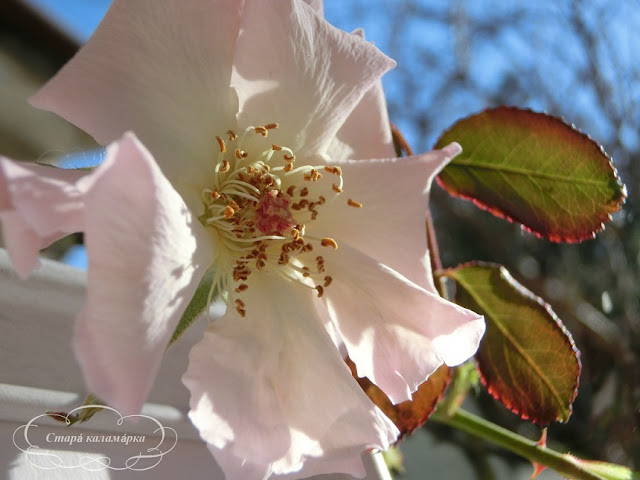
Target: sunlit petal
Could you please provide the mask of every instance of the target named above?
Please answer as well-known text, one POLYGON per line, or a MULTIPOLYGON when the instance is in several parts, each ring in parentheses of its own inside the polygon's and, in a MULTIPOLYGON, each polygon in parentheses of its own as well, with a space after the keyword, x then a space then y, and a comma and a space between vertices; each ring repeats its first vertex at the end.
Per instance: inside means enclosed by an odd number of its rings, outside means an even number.
POLYGON ((361 468, 359 454, 367 448, 386 448, 395 438, 397 431, 391 422, 369 401, 352 377, 342 358, 314 312, 319 306, 307 287, 284 279, 278 275, 266 275, 251 283, 241 299, 247 314, 242 316, 233 311, 210 326, 203 341, 192 350, 189 369, 182 379, 192 392, 190 416, 221 465, 233 465, 234 471, 244 471, 242 478, 253 478, 243 467, 258 472, 268 471, 277 474, 294 474, 291 479, 309 475, 307 464, 316 474, 331 471, 339 466, 356 474, 361 468))
POLYGON ((384 391, 394 403, 410 399, 410 393, 443 363, 453 366, 462 362, 474 354, 485 329, 483 317, 447 301, 436 295, 421 288, 387 267, 347 245, 341 245, 332 255, 326 257, 326 268, 332 272, 334 281, 324 294, 327 304, 351 359, 355 362, 359 376, 366 376, 384 391))
POLYGON ((76 181, 87 173, 79 170, 63 170, 52 167, 23 162, 15 162, 0 156, 0 217, 4 224, 3 233, 5 243, 15 268, 22 277, 25 277, 36 267, 38 251, 66 235, 83 230, 84 208, 83 192, 76 187, 76 181))
POLYGON ((173 179, 200 181, 216 147, 215 135, 235 127, 236 97, 229 85, 234 54, 235 38, 238 32, 242 2, 235 0, 199 1, 163 0, 161 8, 156 0, 114 0, 104 20, 88 42, 68 64, 31 99, 33 105, 56 113, 88 132, 101 144, 107 144, 119 138, 126 131, 133 130, 151 152, 166 175, 173 179))
POLYGON ((265 2, 261 0, 248 0, 243 21, 243 29, 238 41, 233 84, 237 88, 240 101, 239 122, 252 125, 278 122, 281 128, 273 133, 273 141, 288 146, 306 157, 325 151, 337 131, 368 89, 395 63, 373 46, 357 36, 345 33, 331 26, 306 4, 292 0, 265 2))
POLYGON ((85 238, 89 261, 87 303, 76 324, 74 346, 90 390, 124 414, 138 413, 149 392, 169 339, 213 256, 211 240, 200 224, 194 219, 180 197, 166 180, 148 152, 132 135, 126 135, 122 141, 109 147, 107 157, 98 174, 86 179, 87 185, 85 238))

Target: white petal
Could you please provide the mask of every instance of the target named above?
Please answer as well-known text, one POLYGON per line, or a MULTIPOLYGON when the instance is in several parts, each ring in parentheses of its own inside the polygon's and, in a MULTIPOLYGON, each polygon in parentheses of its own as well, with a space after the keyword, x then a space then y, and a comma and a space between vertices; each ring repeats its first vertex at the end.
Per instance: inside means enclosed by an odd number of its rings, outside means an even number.
POLYGON ((324 296, 330 312, 351 358, 357 366, 358 375, 367 377, 385 392, 392 402, 396 403, 410 399, 410 394, 432 373, 444 362, 451 366, 461 363, 475 353, 485 328, 483 317, 443 299, 410 282, 394 271, 347 245, 343 244, 336 250, 324 255, 326 271, 334 279, 329 288, 325 289, 324 296))
POLYGON ((321 16, 323 16, 323 0, 303 0, 321 16))
POLYGON ((314 309, 323 305, 315 299, 314 290, 276 275, 263 273, 250 277, 249 288, 241 297, 246 306, 247 317, 241 317, 233 310, 210 326, 203 341, 192 349, 189 368, 183 379, 192 394, 190 416, 228 476, 235 471, 242 478, 259 478, 260 472, 291 475, 290 479, 308 476, 307 465, 315 474, 337 468, 355 471, 354 462, 360 465, 360 453, 369 448, 387 448, 398 433, 395 427, 369 400, 351 376, 347 366, 323 327, 314 309))
POLYGON ((274 143, 291 147, 300 159, 324 152, 339 128, 365 93, 382 74, 396 64, 370 44, 358 37, 332 27, 305 3, 292 0, 265 2, 261 0, 247 0, 241 35, 239 36, 234 67, 233 84, 237 89, 240 100, 239 124, 260 125, 275 122, 280 123, 280 129, 270 132, 274 143))
POLYGON ((0 212, 0 220, 2 220, 2 230, 4 245, 8 252, 12 264, 19 276, 24 279, 38 266, 38 252, 46 246, 47 242, 37 235, 29 226, 21 215, 15 211, 7 211, 5 212, 0 212))
POLYGON ((83 194, 76 186, 76 181, 87 173, 79 170, 66 170, 23 162, 15 162, 0 156, 0 217, 3 222, 3 236, 14 267, 22 277, 26 277, 37 264, 38 251, 66 235, 83 230, 83 211, 84 205, 83 194))
POLYGON ((364 160, 337 162, 343 171, 344 191, 334 201, 323 206, 316 220, 308 224, 307 230, 318 238, 330 237, 336 239, 340 245, 345 242, 398 272, 414 283, 435 293, 428 256, 425 220, 428 207, 430 186, 434 177, 447 162, 459 151, 456 143, 449 148, 413 157, 378 160, 364 160), (363 208, 355 208, 348 205, 348 198, 362 203, 363 208))
MULTIPOLYGON (((369 89, 341 127, 329 146, 327 154, 331 160, 390 158, 396 155, 392 138, 385 97, 381 81, 377 80, 369 89)), ((362 30, 358 30, 353 33, 364 39, 364 34, 362 30)))
POLYGON ((182 200, 162 174, 150 155, 133 135, 127 134, 120 143, 111 145, 107 150, 107 158, 94 176, 80 183, 87 190, 85 239, 89 259, 87 304, 78 318, 74 335, 74 346, 89 389, 123 414, 135 413, 139 411, 151 387, 169 339, 209 263, 213 259, 212 240, 190 213, 182 200))
POLYGON ((341 472, 336 475, 330 475, 329 479, 342 478, 344 473, 362 479, 366 473, 363 463, 360 447, 344 450, 340 452, 332 452, 331 456, 307 459, 302 470, 287 474, 275 474, 270 466, 258 465, 247 459, 241 464, 227 456, 220 454, 211 444, 209 448, 224 472, 227 480, 261 480, 269 478, 280 480, 294 480, 313 476, 341 472))
POLYGON ((229 83, 242 3, 236 0, 163 0, 159 7, 157 0, 115 0, 104 19, 88 42, 78 53, 31 101, 36 107, 53 111, 86 131, 103 145, 120 138, 125 131, 134 131, 153 154, 166 176, 198 182, 217 145, 215 136, 234 128, 237 109, 237 99, 229 83))

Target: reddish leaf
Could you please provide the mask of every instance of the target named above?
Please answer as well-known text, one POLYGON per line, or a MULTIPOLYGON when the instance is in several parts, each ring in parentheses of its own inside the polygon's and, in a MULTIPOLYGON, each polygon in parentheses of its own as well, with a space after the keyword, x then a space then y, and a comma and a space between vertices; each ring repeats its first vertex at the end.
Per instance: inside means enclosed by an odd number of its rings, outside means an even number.
POLYGON ((393 422, 401 432, 399 439, 412 432, 417 428, 423 425, 435 408, 438 402, 442 397, 450 379, 450 369, 444 364, 424 382, 412 396, 412 401, 407 401, 394 405, 382 391, 368 379, 356 376, 354 363, 348 358, 347 363, 360 386, 369 397, 393 422))
POLYGON ((510 107, 503 107, 486 111, 456 122, 437 142, 436 149, 455 141, 462 145, 463 151, 438 176, 438 183, 451 194, 471 200, 480 207, 496 215, 522 224, 525 229, 539 236, 558 242, 577 242, 593 237, 610 218, 610 214, 619 210, 626 196, 626 191, 608 157, 601 147, 587 136, 556 117, 510 107))
POLYGON ((578 386, 581 367, 578 351, 569 332, 565 328, 548 304, 516 282, 505 268, 499 265, 477 263, 462 266, 442 273, 458 282, 456 302, 486 316, 487 329, 476 356, 482 381, 487 386, 489 393, 522 418, 538 424, 547 424, 552 421, 566 422, 570 416, 578 386))

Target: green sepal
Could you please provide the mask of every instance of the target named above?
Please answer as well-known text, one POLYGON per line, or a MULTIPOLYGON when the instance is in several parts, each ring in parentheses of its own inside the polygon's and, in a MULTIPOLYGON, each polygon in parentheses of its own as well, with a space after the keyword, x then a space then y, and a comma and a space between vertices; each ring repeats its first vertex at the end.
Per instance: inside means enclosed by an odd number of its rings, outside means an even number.
POLYGON ((215 299, 218 293, 216 285, 211 292, 214 275, 213 269, 209 269, 203 277, 194 295, 186 309, 169 342, 169 346, 179 339, 187 329, 209 305, 210 300, 215 299))
POLYGON ((447 416, 452 416, 455 412, 462 404, 470 391, 477 388, 480 383, 480 379, 475 361, 470 360, 452 369, 452 378, 446 395, 438 405, 438 409, 447 416))
POLYGON ((100 405, 104 406, 107 404, 93 394, 89 393, 87 396, 82 406, 92 405, 92 408, 81 408, 75 413, 71 413, 48 411, 46 413, 49 417, 57 421, 62 422, 70 426, 76 423, 83 423, 87 421, 103 409, 100 405))

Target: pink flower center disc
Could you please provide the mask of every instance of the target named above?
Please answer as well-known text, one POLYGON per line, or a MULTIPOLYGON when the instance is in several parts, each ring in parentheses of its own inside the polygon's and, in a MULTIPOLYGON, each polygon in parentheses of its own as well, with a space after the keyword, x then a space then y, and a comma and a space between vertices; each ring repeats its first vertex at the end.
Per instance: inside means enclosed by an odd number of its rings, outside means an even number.
POLYGON ((269 235, 283 235, 291 229, 296 224, 289 209, 290 199, 277 190, 271 190, 264 193, 261 198, 255 212, 255 224, 262 233, 269 235))

